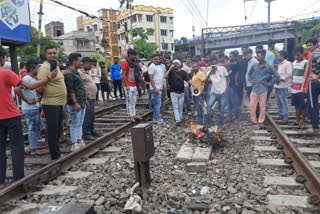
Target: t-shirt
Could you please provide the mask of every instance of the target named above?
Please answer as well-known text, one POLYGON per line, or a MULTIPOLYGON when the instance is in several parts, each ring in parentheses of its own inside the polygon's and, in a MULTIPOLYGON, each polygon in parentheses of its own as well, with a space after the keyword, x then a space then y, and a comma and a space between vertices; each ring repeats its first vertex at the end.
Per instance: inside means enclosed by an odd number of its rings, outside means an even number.
MULTIPOLYGON (((182 71, 183 70, 186 72, 190 79, 192 78, 191 73, 192 67, 190 67, 185 63, 183 63, 182 71)), ((188 85, 189 87, 188 82, 184 81, 184 87, 188 87, 188 85)))
POLYGON ((97 88, 95 83, 91 76, 90 76, 88 72, 85 72, 85 71, 81 69, 80 72, 79 72, 84 84, 86 92, 86 97, 89 99, 96 99, 97 88))
POLYGON ((304 80, 304 74, 308 60, 305 59, 300 62, 297 61, 297 60, 293 62, 293 73, 292 87, 291 93, 293 93, 293 94, 302 92, 302 84, 304 80))
POLYGON ((226 78, 228 75, 228 73, 225 67, 221 66, 217 66, 217 72, 216 70, 215 74, 211 75, 210 78, 212 82, 212 84, 211 93, 220 94, 224 93, 227 87, 227 82, 226 78))
MULTIPOLYGON (((63 73, 59 70, 61 69, 57 68, 58 70, 57 76, 53 79, 43 86, 44 91, 43 92, 41 102, 42 105, 48 105, 63 106, 66 104, 67 92, 63 73)), ((45 79, 50 73, 50 65, 51 64, 46 61, 45 61, 38 71, 37 79, 40 80, 45 79)))
POLYGON ((7 119, 16 117, 20 115, 19 110, 14 102, 12 95, 12 87, 17 86, 21 82, 21 78, 11 70, 0 68, 0 95, 1 99, 0 106, 0 119, 7 119))
POLYGON ((92 65, 91 71, 90 69, 89 73, 92 77, 96 84, 100 84, 101 75, 101 71, 99 67, 93 66, 92 65))
POLYGON ((171 70, 169 74, 168 80, 170 87, 170 92, 178 93, 179 94, 184 93, 184 81, 190 81, 190 79, 186 72, 184 70, 180 70, 180 72, 178 72, 171 70))
MULTIPOLYGON (((153 75, 153 80, 157 89, 160 90, 162 90, 163 83, 163 79, 164 73, 162 69, 161 65, 156 65, 153 63, 149 66, 148 73, 149 75, 153 75)), ((150 90, 153 90, 153 88, 151 84, 150 85, 150 90)))
MULTIPOLYGON (((41 103, 37 102, 34 104, 29 104, 25 102, 22 99, 22 109, 23 111, 38 110, 40 106, 40 104, 41 103)), ((36 92, 36 90, 35 89, 31 90, 30 89, 22 88, 22 92, 25 98, 28 99, 37 99, 36 92)), ((23 77, 23 80, 29 83, 37 82, 36 81, 36 79, 28 75, 23 77)))
POLYGON ((235 64, 230 64, 229 66, 229 70, 232 70, 232 73, 230 75, 230 87, 235 87, 236 85, 236 76, 238 72, 238 79, 239 81, 240 70, 241 68, 239 64, 237 63, 235 64))
POLYGON ((107 83, 108 81, 108 73, 106 68, 102 69, 101 70, 101 78, 100 82, 103 83, 107 83))
MULTIPOLYGON (((201 92, 203 92, 204 88, 204 81, 206 78, 206 76, 199 70, 197 73, 196 72, 192 78, 192 81, 195 86, 200 88, 201 92)), ((190 87, 193 88, 193 86, 190 87)))
POLYGON ((268 50, 266 52, 265 60, 267 64, 273 67, 274 59, 275 61, 275 55, 272 51, 268 50))
MULTIPOLYGON (((129 86, 136 86, 136 83, 134 73, 134 68, 130 68, 130 67, 127 60, 125 60, 122 64, 122 70, 125 71, 126 76, 128 83, 129 86)), ((125 82, 124 80, 123 82, 123 86, 126 87, 125 82)))

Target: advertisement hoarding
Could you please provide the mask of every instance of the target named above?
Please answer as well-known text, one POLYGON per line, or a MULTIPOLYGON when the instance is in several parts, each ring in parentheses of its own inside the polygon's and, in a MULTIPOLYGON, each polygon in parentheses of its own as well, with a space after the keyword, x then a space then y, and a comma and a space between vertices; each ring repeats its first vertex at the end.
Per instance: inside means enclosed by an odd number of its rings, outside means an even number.
POLYGON ((5 41, 7 43, 25 43, 30 42, 30 16, 29 9, 28 0, 0 0, 0 39, 5 41))

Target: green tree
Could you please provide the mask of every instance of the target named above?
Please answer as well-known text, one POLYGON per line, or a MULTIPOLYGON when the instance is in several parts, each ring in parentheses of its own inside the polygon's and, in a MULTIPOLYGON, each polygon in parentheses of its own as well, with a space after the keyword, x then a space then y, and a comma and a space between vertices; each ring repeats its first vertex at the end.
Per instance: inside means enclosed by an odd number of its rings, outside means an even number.
POLYGON ((127 9, 131 8, 132 6, 133 0, 119 0, 120 4, 120 8, 121 7, 125 4, 127 9))
MULTIPOLYGON (((30 43, 27 44, 23 46, 17 48, 17 53, 20 59, 20 61, 27 61, 32 58, 36 57, 37 50, 38 36, 37 29, 31 26, 30 29, 30 43)), ((40 56, 41 60, 45 60, 45 49, 47 46, 52 45, 56 46, 59 50, 59 59, 63 60, 67 60, 67 56, 63 53, 63 50, 60 45, 55 42, 48 37, 43 37, 45 36, 41 35, 40 42, 40 56)))
POLYGON ((188 39, 185 37, 181 37, 180 40, 184 40, 183 41, 188 39))
POLYGON ((147 42, 148 38, 149 35, 153 35, 154 33, 154 29, 150 28, 147 29, 145 33, 145 29, 141 27, 137 28, 132 29, 131 34, 133 35, 137 34, 140 38, 139 39, 135 39, 132 43, 134 47, 138 54, 138 58, 149 58, 156 53, 157 45, 155 44, 149 43, 147 42))
POLYGON ((313 21, 305 23, 306 22, 302 23, 297 22, 296 24, 296 28, 298 32, 302 32, 302 38, 300 42, 301 45, 305 43, 308 40, 313 37, 319 37, 320 33, 320 20, 313 20, 313 21))

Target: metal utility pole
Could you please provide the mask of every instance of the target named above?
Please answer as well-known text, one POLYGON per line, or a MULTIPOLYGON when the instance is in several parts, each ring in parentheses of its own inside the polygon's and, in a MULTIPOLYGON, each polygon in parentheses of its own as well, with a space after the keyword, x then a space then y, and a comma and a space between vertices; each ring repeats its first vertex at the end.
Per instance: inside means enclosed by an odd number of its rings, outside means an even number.
POLYGON ((207 14, 206 19, 206 27, 208 27, 208 20, 209 6, 209 0, 207 0, 207 12, 206 16, 207 14))
POLYGON ((161 53, 161 48, 162 50, 161 45, 161 36, 160 21, 160 13, 161 15, 160 10, 157 10, 157 12, 158 18, 157 16, 158 22, 158 33, 159 47, 159 53, 161 53))
POLYGON ((41 31, 42 19, 43 11, 42 13, 43 9, 43 0, 40 0, 40 8, 38 13, 39 15, 39 19, 38 32, 38 36, 37 51, 37 57, 40 57, 40 47, 41 31))
POLYGON ((270 25, 270 18, 271 6, 271 2, 274 0, 266 0, 264 1, 268 3, 268 25, 270 25))

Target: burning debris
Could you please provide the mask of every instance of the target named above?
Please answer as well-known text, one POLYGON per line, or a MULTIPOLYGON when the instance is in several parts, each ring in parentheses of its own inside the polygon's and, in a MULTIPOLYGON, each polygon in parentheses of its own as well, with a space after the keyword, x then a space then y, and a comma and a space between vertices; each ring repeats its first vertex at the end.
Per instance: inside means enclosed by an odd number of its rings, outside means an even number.
POLYGON ((199 125, 196 124, 191 121, 187 121, 186 124, 188 132, 186 138, 191 139, 200 139, 201 141, 212 142, 212 143, 217 142, 221 142, 222 140, 222 130, 225 126, 223 128, 219 129, 218 126, 213 126, 209 128, 199 125))

